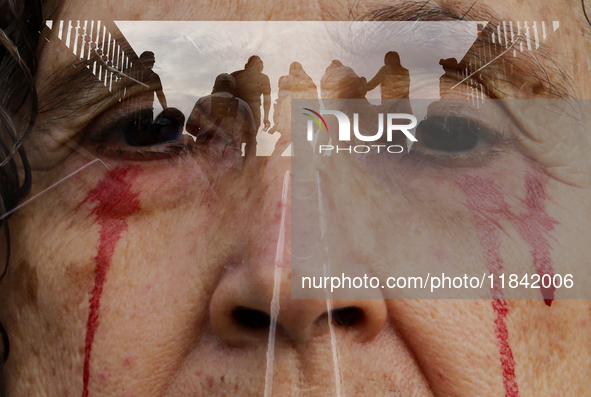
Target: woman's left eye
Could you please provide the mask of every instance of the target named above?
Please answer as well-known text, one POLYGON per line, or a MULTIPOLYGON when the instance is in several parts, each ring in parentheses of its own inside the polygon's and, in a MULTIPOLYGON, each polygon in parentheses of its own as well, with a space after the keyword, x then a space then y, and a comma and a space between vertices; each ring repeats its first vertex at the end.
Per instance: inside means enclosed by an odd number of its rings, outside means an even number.
POLYGON ((464 117, 454 116, 431 116, 419 123, 416 132, 416 137, 418 142, 421 147, 432 151, 448 153, 460 153, 483 147, 491 143, 485 138, 494 134, 493 132, 479 122, 464 117))

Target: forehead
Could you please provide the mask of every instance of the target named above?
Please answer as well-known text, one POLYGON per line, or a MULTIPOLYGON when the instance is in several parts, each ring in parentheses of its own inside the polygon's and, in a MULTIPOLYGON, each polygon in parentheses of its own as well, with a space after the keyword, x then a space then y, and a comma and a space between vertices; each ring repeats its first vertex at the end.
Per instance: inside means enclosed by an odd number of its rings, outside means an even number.
MULTIPOLYGON (((536 1, 499 1, 487 0, 475 2, 471 0, 449 1, 386 1, 364 0, 353 2, 334 0, 306 0, 295 3, 285 0, 274 1, 268 0, 257 0, 245 2, 170 0, 107 0, 98 4, 82 0, 65 0, 60 3, 60 9, 54 15, 54 19, 73 20, 85 19, 131 21, 135 20, 202 21, 262 21, 266 20, 285 21, 307 21, 388 20, 392 21, 475 20, 497 22, 504 21, 525 22, 529 21, 546 22, 549 26, 559 22, 561 30, 566 34, 551 38, 549 43, 561 51, 561 57, 555 58, 558 63, 571 63, 572 51, 588 51, 591 41, 585 34, 586 23, 581 2, 574 0, 559 1, 555 0, 545 2, 543 7, 536 1)), ((589 69, 587 57, 577 57, 577 68, 589 69)), ((570 70, 564 70, 569 75, 570 70)))
POLYGON ((201 0, 195 1, 183 0, 179 1, 167 0, 106 0, 98 4, 82 0, 67 0, 60 3, 60 12, 65 13, 59 17, 65 18, 77 16, 85 18, 131 20, 355 20, 369 13, 393 7, 403 8, 409 11, 408 18, 412 17, 413 6, 422 6, 427 4, 452 10, 469 15, 468 11, 495 10, 503 19, 510 20, 526 19, 535 20, 567 20, 582 22, 581 3, 575 0, 560 1, 556 0, 545 1, 543 7, 537 1, 498 1, 488 0, 475 2, 470 0, 418 2, 414 1, 385 1, 363 0, 352 2, 336 0, 305 0, 297 2, 297 6, 287 0, 255 0, 239 5, 234 2, 216 0, 212 1, 201 0))
MULTIPOLYGON (((384 54, 396 51, 403 64, 428 92, 415 92, 414 97, 430 98, 439 93, 439 77, 442 73, 442 59, 452 59, 461 63, 464 68, 469 64, 472 71, 491 62, 498 64, 505 58, 518 67, 510 74, 525 68, 516 62, 524 62, 535 76, 548 76, 550 81, 560 80, 560 96, 581 97, 581 92, 567 92, 575 79, 579 90, 587 88, 586 73, 579 76, 574 71, 586 70, 586 65, 576 64, 572 61, 586 62, 586 57, 575 57, 577 49, 571 48, 570 54, 556 54, 573 41, 568 25, 559 21, 503 20, 496 14, 485 10, 461 21, 458 9, 427 4, 421 6, 414 4, 405 8, 394 6, 364 14, 363 20, 353 21, 144 21, 125 21, 114 15, 109 19, 63 19, 59 16, 48 24, 52 30, 42 58, 39 81, 44 85, 57 68, 76 70, 77 62, 86 61, 86 55, 92 47, 109 54, 115 63, 120 63, 120 51, 130 49, 135 57, 142 52, 152 51, 166 88, 166 75, 191 77, 187 66, 199 60, 201 80, 213 81, 222 69, 227 71, 242 68, 247 58, 252 66, 265 62, 267 74, 274 82, 288 70, 292 61, 300 61, 314 80, 319 82, 327 67, 335 58, 356 70, 359 75, 371 75, 384 61, 384 54), (211 76, 205 76, 208 63, 211 76), (72 51, 63 51, 64 43, 72 51), (254 53, 263 58, 252 58, 254 53)), ((504 73, 508 69, 503 62, 504 73)))

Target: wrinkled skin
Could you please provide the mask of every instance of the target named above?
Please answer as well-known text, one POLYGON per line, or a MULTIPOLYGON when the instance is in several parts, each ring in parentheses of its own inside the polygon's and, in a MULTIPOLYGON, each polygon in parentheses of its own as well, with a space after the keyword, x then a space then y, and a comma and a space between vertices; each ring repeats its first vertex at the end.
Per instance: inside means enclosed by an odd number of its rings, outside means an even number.
MULTIPOLYGON (((209 160, 195 154, 176 159, 144 162, 113 158, 104 159, 114 168, 137 167, 129 188, 139 207, 122 216, 124 226, 114 248, 100 304, 99 320, 90 363, 89 396, 261 396, 264 391, 268 330, 243 327, 230 316, 237 306, 268 312, 273 292, 276 249, 282 215, 281 192, 288 158, 258 158, 240 172, 230 168, 216 169, 209 160)), ((333 328, 339 353, 339 372, 335 372, 325 301, 290 300, 289 257, 283 271, 272 389, 276 396, 319 396, 330 395, 367 396, 501 396, 505 394, 491 300, 353 300, 332 302, 336 308, 354 306, 364 311, 363 321, 333 328)), ((362 233, 338 232, 336 238, 359 263, 379 263, 373 273, 389 275, 388 264, 376 257, 424 263, 444 261, 487 268, 458 179, 467 172, 490 177, 501 187, 515 212, 522 212, 523 178, 530 161, 548 178, 546 210, 558 223, 552 233, 552 259, 560 270, 589 264, 591 229, 589 136, 556 135, 549 128, 534 140, 504 146, 504 152, 478 166, 455 168, 383 164, 372 174, 365 165, 344 164, 348 177, 343 183, 328 182, 333 214, 346 214, 362 233), (389 202, 378 215, 371 203, 389 202), (364 191, 375 192, 370 202, 364 191)), ((101 228, 95 211, 97 201, 83 201, 107 174, 107 169, 97 163, 14 214, 10 221, 14 251, 8 275, 0 286, 0 315, 10 333, 12 352, 3 370, 9 396, 81 396, 87 322, 101 228)), ((541 299, 508 301, 507 323, 520 396, 583 396, 591 375, 591 302, 558 299, 549 308, 541 299)), ((90 2, 65 0, 55 19, 185 20, 349 20, 386 5, 379 2, 348 3, 337 1, 275 2, 109 1, 99 7, 90 2)), ((562 54, 556 60, 566 75, 576 78, 578 98, 590 98, 589 41, 590 28, 584 24, 579 2, 550 2, 543 7, 535 2, 483 2, 508 20, 561 20, 570 34, 552 45, 562 54)), ((87 163, 87 158, 42 136, 72 136, 95 117, 91 111, 70 118, 53 120, 51 114, 41 114, 28 149, 34 167, 32 196, 87 163)), ((528 268, 531 262, 528 247, 507 222, 501 254, 509 268, 528 268)), ((67 61, 48 44, 43 49, 37 82, 42 96, 44 78, 67 61)), ((286 253, 289 249, 290 214, 288 201, 286 224, 286 253)), ((527 119, 527 109, 517 109, 515 117, 527 119)))

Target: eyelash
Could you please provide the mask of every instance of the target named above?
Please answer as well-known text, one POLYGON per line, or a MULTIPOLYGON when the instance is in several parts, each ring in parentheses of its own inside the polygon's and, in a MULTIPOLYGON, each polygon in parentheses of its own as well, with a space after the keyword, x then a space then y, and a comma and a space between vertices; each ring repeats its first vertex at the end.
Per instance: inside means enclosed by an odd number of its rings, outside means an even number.
POLYGON ((147 149, 138 149, 132 150, 128 149, 103 146, 98 146, 96 149, 96 153, 107 157, 115 157, 122 160, 141 161, 168 160, 170 161, 176 157, 183 157, 190 154, 196 150, 192 145, 181 144, 175 143, 161 144, 160 146, 163 150, 159 151, 147 149))
MULTIPOLYGON (((493 158, 505 152, 502 146, 506 146, 516 141, 516 139, 507 136, 503 133, 485 128, 483 128, 481 132, 477 134, 478 139, 483 139, 487 142, 485 146, 464 151, 452 152, 448 152, 425 148, 421 146, 420 141, 414 144, 403 158, 403 162, 411 160, 415 166, 439 166, 447 168, 466 167, 477 167, 485 164, 493 158)), ((480 125, 482 123, 476 122, 480 125)))
MULTIPOLYGON (((135 146, 124 141, 126 132, 133 134, 134 131, 128 130, 135 117, 139 121, 141 111, 136 111, 123 115, 116 115, 114 121, 108 122, 105 127, 99 128, 99 132, 93 132, 92 127, 96 120, 85 130, 81 132, 82 140, 96 147, 95 152, 102 156, 132 161, 140 161, 171 160, 176 157, 188 155, 196 150, 196 145, 193 140, 183 135, 184 121, 181 128, 180 121, 178 125, 181 131, 175 141, 165 141, 161 143, 154 142, 153 144, 139 145, 135 146), (112 145, 105 145, 106 141, 112 145), (178 141, 183 139, 183 143, 178 141)), ((147 132, 149 125, 141 123, 134 126, 140 133, 147 132)), ((117 110, 111 108, 106 115, 98 116, 99 121, 101 117, 108 118, 113 112, 117 113, 117 110)), ((160 129, 155 131, 159 133, 160 129)))
POLYGON ((403 161, 407 161, 411 160, 413 166, 421 167, 424 166, 438 166, 447 168, 476 167, 486 164, 490 159, 503 153, 504 151, 499 148, 492 148, 486 151, 478 153, 438 153, 421 149, 412 149, 404 156, 403 161))

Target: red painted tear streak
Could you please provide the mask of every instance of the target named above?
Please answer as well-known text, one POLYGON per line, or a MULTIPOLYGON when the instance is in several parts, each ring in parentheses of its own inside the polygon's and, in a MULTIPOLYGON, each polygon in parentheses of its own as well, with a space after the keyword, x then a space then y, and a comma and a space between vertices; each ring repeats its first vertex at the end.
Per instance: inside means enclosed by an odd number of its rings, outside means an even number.
POLYGON ((500 275, 503 269, 503 262, 500 253, 500 240, 499 235, 502 228, 500 224, 501 219, 509 214, 509 209, 502 195, 501 191, 493 181, 480 177, 468 177, 457 183, 468 197, 468 206, 473 219, 473 223, 475 227, 477 236, 484 250, 484 255, 489 272, 494 275, 495 282, 492 293, 494 299, 502 299, 503 295, 497 275, 500 275))
MULTIPOLYGON (((476 176, 468 176, 457 182, 468 198, 467 204, 472 217, 477 236, 483 249, 489 272, 495 275, 495 281, 498 281, 497 275, 503 270, 503 261, 500 254, 500 240, 499 236, 501 228, 499 221, 510 214, 509 208, 502 195, 501 190, 492 179, 476 176)), ((508 309, 499 285, 495 282, 492 292, 493 297, 492 307, 496 315, 495 324, 495 333, 499 347, 505 397, 519 397, 519 390, 516 380, 514 357, 509 342, 509 336, 506 321, 508 309)))
POLYGON ((495 332, 499 345, 499 349, 501 360, 501 365, 503 372, 503 381, 506 397, 519 397, 519 389, 516 381, 515 366, 515 360, 509 342, 509 335, 506 323, 506 317, 508 313, 508 307, 504 299, 493 299, 492 305, 496 315, 495 324, 495 332))
POLYGON ((100 226, 98 254, 95 258, 95 280, 90 299, 90 309, 87 324, 85 347, 85 355, 83 371, 83 397, 88 397, 88 388, 90 377, 90 361, 94 337, 99 324, 99 315, 100 301, 107 273, 116 244, 120 238, 123 231, 127 229, 127 218, 140 209, 139 194, 131 190, 132 183, 141 172, 140 167, 131 167, 125 168, 117 167, 106 174, 93 190, 89 192, 81 205, 85 203, 95 204, 92 213, 100 226))
MULTIPOLYGON (((498 222, 503 218, 509 221, 529 247, 533 260, 534 269, 541 279, 545 274, 553 278, 554 272, 550 246, 548 238, 549 234, 559 223, 546 213, 546 188, 549 179, 544 173, 537 171, 533 165, 525 174, 526 197, 521 200, 526 210, 521 214, 516 214, 510 211, 509 206, 504 199, 500 189, 491 178, 472 176, 467 176, 458 184, 468 197, 470 209, 477 227, 477 233, 482 241, 502 229, 498 222)), ((546 289, 540 281, 540 291, 545 303, 550 307, 554 298, 555 290, 553 283, 546 289)), ((489 245, 481 244, 485 247, 485 257, 493 270, 498 271, 498 267, 490 257, 490 250, 499 250, 498 242, 488 241, 489 245)))
MULTIPOLYGON (((553 278, 554 271, 550 252, 551 248, 547 237, 548 233, 552 231, 558 222, 547 215, 545 205, 548 176, 528 171, 525 176, 526 198, 522 201, 528 211, 521 215, 513 215, 511 218, 513 224, 523 239, 528 245, 532 256, 534 268, 537 274, 542 277, 546 274, 553 278)), ((544 288, 543 283, 539 282, 540 290, 546 304, 550 307, 554 298, 555 288, 552 282, 549 288, 544 288)))

